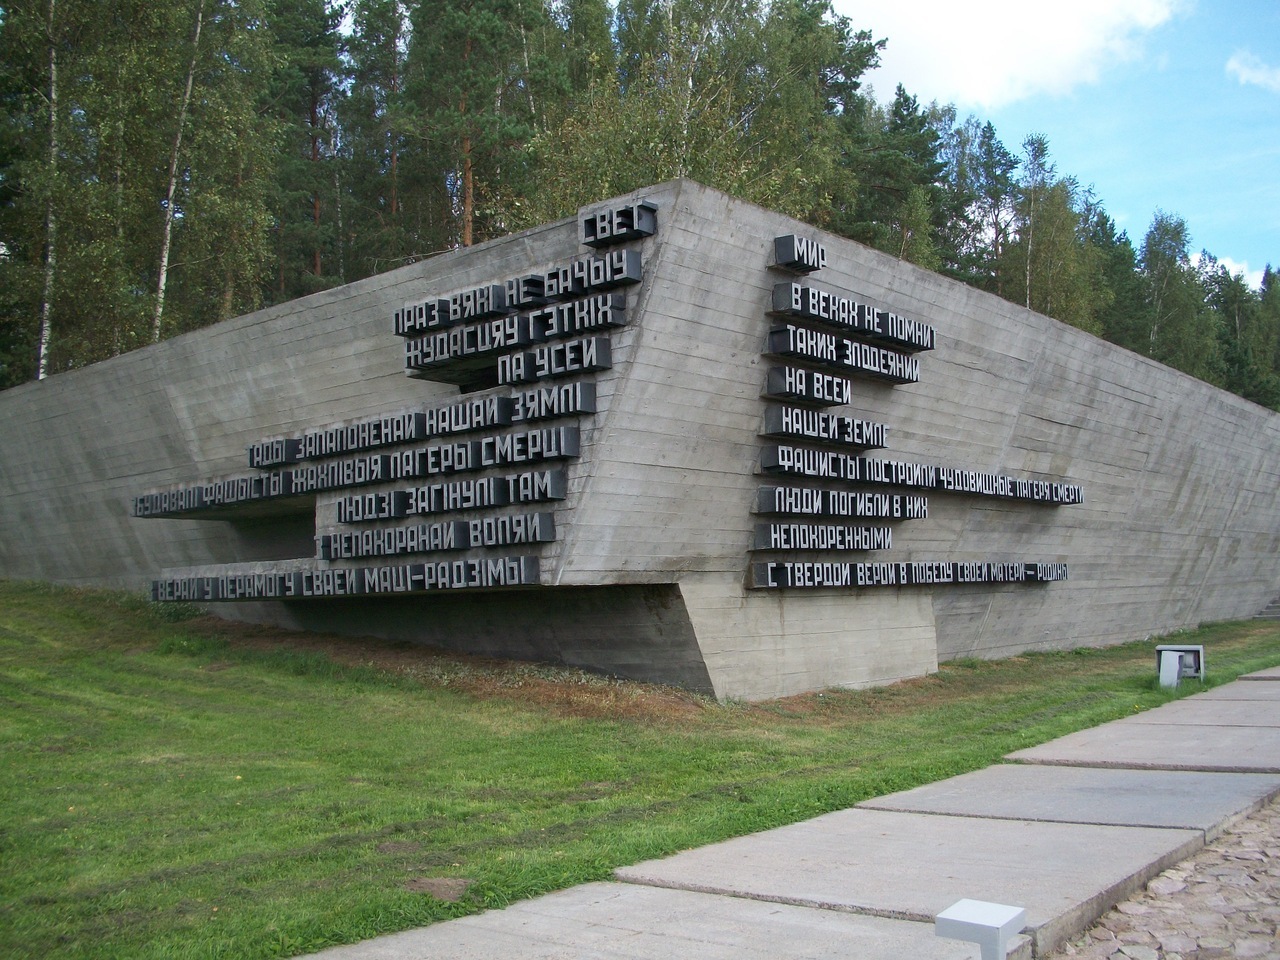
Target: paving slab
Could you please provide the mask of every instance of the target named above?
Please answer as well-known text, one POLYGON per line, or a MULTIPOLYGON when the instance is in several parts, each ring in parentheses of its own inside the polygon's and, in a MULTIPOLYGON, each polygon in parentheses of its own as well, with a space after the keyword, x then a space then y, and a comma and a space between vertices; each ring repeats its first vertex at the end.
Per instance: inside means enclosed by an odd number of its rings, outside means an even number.
POLYGON ((1238 726, 1261 728, 1280 728, 1280 700, 1236 700, 1204 698, 1198 695, 1159 706, 1113 722, 1118 725, 1171 725, 1238 726))
MULTIPOLYGON (((666 960, 673 957, 695 957, 701 960, 776 960, 780 957, 830 960, 853 957, 863 960, 979 960, 977 945, 936 937, 933 925, 660 888, 618 883, 594 883, 516 904, 506 908, 313 954, 315 960, 527 960, 666 960)), ((1030 938, 1020 936, 1012 959, 1031 960, 1030 938)))
POLYGON ((1136 770, 1016 764, 1005 764, 859 803, 858 808, 955 816, 1201 830, 1210 841, 1234 821, 1261 808, 1280 793, 1280 775, 1136 770))
POLYGON ((1269 726, 1243 726, 1133 723, 1127 718, 1096 728, 1077 732, 1042 745, 1008 754, 1006 759, 1020 762, 1080 766, 1251 773, 1280 773, 1280 728, 1269 726))
POLYGON ((905 919, 927 921, 962 897, 1024 907, 1037 957, 1079 933, 1112 904, 1136 891, 1156 874, 1204 846, 1201 831, 986 819, 854 809, 840 811, 809 821, 616 870, 615 877, 628 882, 905 919))
POLYGON ((1236 681, 1195 694, 1192 699, 1201 700, 1246 700, 1272 702, 1280 702, 1280 682, 1246 682, 1236 681))
POLYGON ((1240 676, 1237 680, 1263 680, 1280 681, 1280 666, 1268 668, 1253 673, 1240 676))

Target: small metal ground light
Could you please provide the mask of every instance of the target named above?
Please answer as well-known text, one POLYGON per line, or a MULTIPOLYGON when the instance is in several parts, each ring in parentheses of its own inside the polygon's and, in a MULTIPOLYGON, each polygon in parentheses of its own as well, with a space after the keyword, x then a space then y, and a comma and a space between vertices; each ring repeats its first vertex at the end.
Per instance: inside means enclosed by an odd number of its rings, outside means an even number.
POLYGON ((1006 960, 1010 940, 1023 929, 1027 917, 1024 908, 962 898, 935 917, 935 932, 938 936, 976 943, 980 946, 982 960, 1006 960))
POLYGON ((1205 682, 1205 670, 1204 649, 1202 645, 1160 645, 1156 647, 1157 668, 1160 686, 1168 688, 1177 687, 1181 679, 1193 677, 1205 682))

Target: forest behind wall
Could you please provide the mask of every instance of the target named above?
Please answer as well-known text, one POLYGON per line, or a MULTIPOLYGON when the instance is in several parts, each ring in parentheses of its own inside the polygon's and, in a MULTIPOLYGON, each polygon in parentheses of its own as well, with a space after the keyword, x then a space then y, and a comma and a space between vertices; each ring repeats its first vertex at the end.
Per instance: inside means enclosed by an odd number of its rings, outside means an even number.
POLYGON ((1258 290, 1190 246, 1188 225, 1174 213, 1158 212, 1143 238, 1120 233, 1098 197, 1057 166, 1043 136, 1007 147, 990 124, 937 103, 925 105, 900 86, 885 105, 862 83, 886 41, 833 14, 826 0, 398 0, 115 0, 20 0, 0 12, 0 388, 82 366, 188 330, 566 215, 579 205, 675 177, 688 177, 849 237, 1084 329, 1272 408, 1280 408, 1280 285, 1269 266, 1258 290))

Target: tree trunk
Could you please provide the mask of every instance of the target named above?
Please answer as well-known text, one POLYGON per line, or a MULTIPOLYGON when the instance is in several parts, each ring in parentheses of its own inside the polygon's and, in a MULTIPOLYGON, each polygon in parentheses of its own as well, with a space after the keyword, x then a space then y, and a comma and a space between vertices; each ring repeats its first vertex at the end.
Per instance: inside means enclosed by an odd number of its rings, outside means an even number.
MULTIPOLYGON (((316 277, 321 276, 322 269, 319 231, 321 219, 321 202, 319 189, 314 189, 312 201, 313 211, 313 226, 315 227, 312 271, 316 277)), ((314 165, 318 165, 320 158, 318 122, 318 98, 313 87, 309 108, 309 118, 311 145, 311 160, 314 165)))
MULTIPOLYGON (((392 105, 399 102, 400 83, 399 70, 399 26, 391 38, 391 59, 392 69, 389 92, 387 99, 387 129, 390 141, 390 192, 389 211, 392 226, 396 225, 398 210, 398 156, 397 137, 391 118, 392 105)), ((399 22, 399 11, 397 7, 397 22, 399 22)), ((396 253, 400 252, 397 248, 396 253)))
POLYGON ((192 91, 203 19, 204 0, 199 1, 192 45, 192 54, 187 74, 183 97, 180 107, 176 131, 171 152, 157 284, 157 289, 152 334, 153 342, 160 342, 170 251, 173 217, 173 208, 176 191, 178 164, 184 126, 192 91))
POLYGON ((463 193, 462 224, 462 246, 467 247, 472 246, 473 240, 474 191, 472 153, 472 145, 470 136, 464 136, 462 142, 463 162, 462 183, 463 193))
POLYGON ((336 140, 337 132, 333 129, 330 142, 331 156, 335 158, 332 164, 333 174, 334 205, 336 232, 336 249, 338 260, 338 279, 340 283, 346 283, 345 262, 345 240, 343 224, 342 189, 342 183, 340 173, 341 165, 337 162, 338 146, 336 140))
POLYGON ((37 352, 37 379, 41 380, 47 377, 49 348, 51 336, 52 306, 56 273, 56 246, 57 222, 54 200, 58 163, 58 137, 57 133, 58 113, 57 51, 54 35, 56 0, 49 0, 48 13, 49 71, 49 183, 45 211, 46 244, 45 257, 44 282, 41 302, 37 352))
MULTIPOLYGON (((473 242, 474 190, 473 175, 472 140, 469 133, 463 133, 462 144, 462 246, 469 247, 473 242)), ((459 106, 464 132, 467 128, 467 98, 464 92, 459 106)), ((464 65, 469 61, 472 49, 471 39, 467 39, 464 46, 463 59, 464 65)))
POLYGON ((1026 257, 1025 268, 1025 304, 1027 308, 1031 309, 1032 248, 1033 244, 1034 228, 1035 202, 1034 194, 1031 199, 1027 227, 1026 257))

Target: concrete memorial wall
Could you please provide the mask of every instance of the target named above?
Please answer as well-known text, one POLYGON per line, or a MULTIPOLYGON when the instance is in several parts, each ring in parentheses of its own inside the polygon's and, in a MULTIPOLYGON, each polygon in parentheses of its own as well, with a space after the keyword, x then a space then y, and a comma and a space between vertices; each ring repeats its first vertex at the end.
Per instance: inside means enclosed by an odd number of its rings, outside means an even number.
POLYGON ((298 627, 411 639, 477 653, 553 660, 729 697, 764 698, 835 685, 858 686, 923 674, 950 658, 1110 643, 1256 612, 1278 591, 1280 416, 1045 317, 685 180, 582 208, 577 217, 397 270, 0 394, 0 576, 149 589, 154 600, 205 602, 219 615, 298 627))

